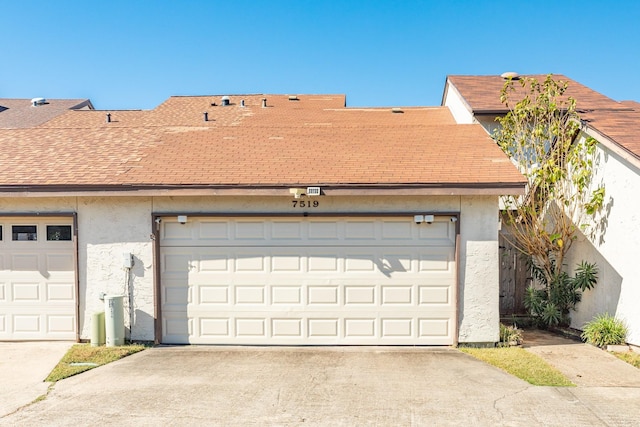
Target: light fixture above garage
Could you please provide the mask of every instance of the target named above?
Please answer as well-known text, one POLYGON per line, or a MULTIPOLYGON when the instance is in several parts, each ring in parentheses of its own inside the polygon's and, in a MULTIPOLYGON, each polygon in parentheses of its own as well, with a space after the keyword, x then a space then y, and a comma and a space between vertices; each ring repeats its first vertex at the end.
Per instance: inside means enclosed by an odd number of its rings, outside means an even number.
POLYGON ((426 214, 428 215, 414 215, 414 221, 416 224, 420 224, 424 222, 428 224, 430 224, 434 222, 435 216, 431 214, 426 214))
POLYGON ((289 191, 294 197, 296 199, 298 199, 303 196, 306 195, 305 189, 303 188, 290 188, 289 191))
POLYGON ((306 195, 309 196, 320 196, 321 194, 321 188, 319 187, 307 187, 306 191, 306 195))

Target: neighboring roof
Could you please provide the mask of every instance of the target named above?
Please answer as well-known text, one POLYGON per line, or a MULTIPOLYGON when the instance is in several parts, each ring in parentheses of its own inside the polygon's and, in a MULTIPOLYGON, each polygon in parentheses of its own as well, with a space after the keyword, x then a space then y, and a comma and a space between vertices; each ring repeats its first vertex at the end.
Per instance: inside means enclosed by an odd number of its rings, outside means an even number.
MULTIPOLYGON (((627 101, 619 102, 605 96, 563 75, 553 75, 554 79, 563 81, 569 84, 564 96, 575 98, 576 102, 576 108, 581 118, 588 127, 594 129, 637 159, 640 159, 640 103, 633 101, 627 101)), ((509 111, 506 106, 500 102, 500 94, 506 80, 499 76, 447 76, 447 84, 453 84, 471 110, 476 115, 497 114, 505 114, 509 111)), ((524 95, 521 85, 515 82, 514 87, 516 91, 511 99, 518 100, 524 95)), ((527 75, 522 77, 532 77, 541 81, 545 79, 547 75, 527 75)))
MULTIPOLYGON (((612 141, 622 148, 636 159, 640 161, 640 104, 636 103, 636 107, 632 109, 598 109, 580 114, 581 119, 586 123, 586 125, 612 141)), ((623 105, 631 106, 630 102, 623 105)))
POLYGON ((290 187, 316 185, 336 190, 350 188, 418 189, 424 194, 517 194, 523 191, 526 181, 479 125, 457 125, 446 107, 403 108, 395 112, 390 108, 345 108, 343 95, 299 95, 295 101, 286 95, 238 95, 229 97, 230 106, 220 106, 220 96, 172 97, 152 111, 69 111, 37 127, 28 129, 0 130, 0 161, 4 166, 0 172, 0 191, 24 191, 199 188, 208 189, 286 189, 290 187), (261 107, 263 98, 267 98, 267 108, 261 107))
POLYGON ((44 103, 34 106, 31 99, 12 99, 0 98, 0 128, 26 128, 38 126, 59 115, 69 110, 87 108, 91 109, 93 107, 88 99, 47 99, 44 103))

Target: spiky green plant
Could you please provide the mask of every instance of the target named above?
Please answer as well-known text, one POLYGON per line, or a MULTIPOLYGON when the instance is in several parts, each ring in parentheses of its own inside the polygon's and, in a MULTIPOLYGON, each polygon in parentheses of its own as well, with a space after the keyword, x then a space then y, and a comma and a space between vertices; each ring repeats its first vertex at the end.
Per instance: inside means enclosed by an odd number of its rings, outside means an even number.
POLYGON ((524 305, 539 326, 546 327, 559 326, 567 326, 570 322, 570 313, 581 300, 583 291, 594 288, 597 281, 598 270, 597 266, 583 261, 578 266, 574 277, 569 276, 566 272, 562 271, 554 275, 550 281, 544 271, 534 263, 530 264, 531 271, 538 284, 538 287, 532 285, 527 288, 524 299, 524 305))
POLYGON ((585 324, 581 336, 585 341, 593 345, 603 348, 609 345, 620 345, 625 343, 628 330, 624 322, 608 313, 603 313, 595 316, 593 320, 585 324))

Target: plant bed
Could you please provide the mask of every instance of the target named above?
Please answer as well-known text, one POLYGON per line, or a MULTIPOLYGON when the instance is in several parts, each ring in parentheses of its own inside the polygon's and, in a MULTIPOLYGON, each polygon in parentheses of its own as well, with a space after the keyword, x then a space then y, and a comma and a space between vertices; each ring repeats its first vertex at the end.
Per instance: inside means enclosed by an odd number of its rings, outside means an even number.
POLYGON ((581 337, 582 331, 574 328, 568 327, 562 327, 558 326, 556 327, 551 327, 548 329, 549 331, 564 337, 570 339, 581 342, 584 340, 581 337))

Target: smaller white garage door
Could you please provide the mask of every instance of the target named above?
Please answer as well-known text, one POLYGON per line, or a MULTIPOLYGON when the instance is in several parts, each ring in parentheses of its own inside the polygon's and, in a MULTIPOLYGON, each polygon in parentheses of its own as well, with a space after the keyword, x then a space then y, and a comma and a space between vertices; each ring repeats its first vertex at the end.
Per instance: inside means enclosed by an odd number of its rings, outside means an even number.
POLYGON ((74 260, 73 227, 72 218, 66 217, 24 217, 18 218, 0 217, 0 340, 76 340, 76 293, 74 260))
POLYGON ((204 218, 190 217, 187 224, 179 224, 174 217, 163 217, 160 236, 161 274, 162 339, 164 343, 318 345, 352 344, 361 345, 451 345, 455 339, 456 300, 455 225, 448 217, 439 217, 431 224, 415 224, 411 215, 401 217, 375 218, 204 218))

